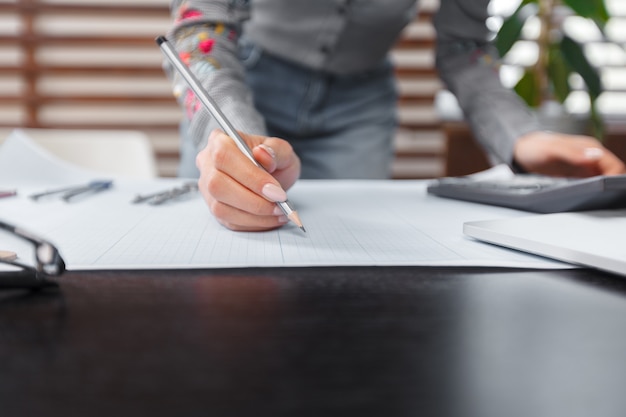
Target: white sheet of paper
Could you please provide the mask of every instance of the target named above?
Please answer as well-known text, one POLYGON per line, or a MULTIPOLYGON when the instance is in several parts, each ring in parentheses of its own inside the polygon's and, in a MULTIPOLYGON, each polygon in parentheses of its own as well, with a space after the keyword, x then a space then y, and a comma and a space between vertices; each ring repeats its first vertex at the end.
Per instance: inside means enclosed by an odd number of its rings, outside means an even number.
POLYGON ((400 265, 433 266, 491 266, 541 268, 569 268, 566 264, 489 245, 464 237, 461 226, 467 221, 520 216, 526 213, 508 209, 439 198, 426 193, 426 181, 299 181, 288 193, 307 230, 306 234, 292 224, 277 230, 258 233, 233 232, 218 224, 198 194, 164 205, 130 204, 135 195, 167 189, 183 182, 177 179, 163 179, 144 181, 117 179, 112 189, 69 203, 53 198, 34 202, 26 196, 52 184, 62 185, 95 179, 92 173, 62 164, 52 163, 47 155, 33 152, 27 138, 6 141, 0 149, 0 185, 19 189, 19 196, 0 200, 0 218, 19 225, 51 241, 59 248, 69 270, 108 269, 226 268, 237 267, 400 265), (19 173, 7 165, 21 158, 19 173), (35 175, 29 169, 38 171, 35 175))

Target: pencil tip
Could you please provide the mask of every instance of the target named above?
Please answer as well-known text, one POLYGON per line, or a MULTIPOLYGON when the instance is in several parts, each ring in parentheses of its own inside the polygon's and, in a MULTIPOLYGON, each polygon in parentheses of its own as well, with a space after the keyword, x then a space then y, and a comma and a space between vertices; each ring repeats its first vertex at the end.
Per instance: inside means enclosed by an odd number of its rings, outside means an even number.
POLYGON ((296 211, 292 211, 288 216, 288 218, 294 222, 300 229, 306 233, 306 231, 296 211))

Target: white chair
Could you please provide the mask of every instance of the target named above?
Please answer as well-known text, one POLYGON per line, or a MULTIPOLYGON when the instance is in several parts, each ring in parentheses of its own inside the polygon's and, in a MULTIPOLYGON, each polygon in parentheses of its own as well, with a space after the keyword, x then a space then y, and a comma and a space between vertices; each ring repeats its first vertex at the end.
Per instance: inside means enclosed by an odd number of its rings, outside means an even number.
POLYGON ((136 178, 153 178, 157 176, 156 162, 154 152, 148 137, 143 132, 128 130, 79 130, 37 129, 27 128, 21 130, 43 148, 63 160, 82 167, 102 172, 136 178))

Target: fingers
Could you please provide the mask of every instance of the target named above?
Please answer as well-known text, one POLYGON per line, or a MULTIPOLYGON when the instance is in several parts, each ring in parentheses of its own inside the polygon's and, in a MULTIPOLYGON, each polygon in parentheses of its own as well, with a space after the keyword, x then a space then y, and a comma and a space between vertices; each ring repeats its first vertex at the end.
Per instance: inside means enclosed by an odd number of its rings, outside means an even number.
POLYGON ((520 138, 516 144, 515 151, 515 160, 527 171, 546 175, 578 177, 585 177, 597 175, 611 175, 624 173, 626 169, 624 163, 598 141, 592 137, 539 132, 534 132, 520 138))
POLYGON ((555 159, 561 158, 565 164, 569 165, 576 176, 611 175, 621 174, 625 172, 626 168, 621 160, 614 154, 594 138, 581 136, 568 136, 561 138, 559 146, 556 149, 557 153, 555 159))
POLYGON ((602 151, 597 159, 598 171, 603 175, 617 175, 626 173, 626 165, 614 154, 605 148, 602 151))
POLYGON ((554 175, 574 177, 587 177, 601 174, 598 164, 599 160, 604 157, 605 152, 600 144, 594 140, 588 139, 584 137, 557 137, 551 145, 546 150, 546 155, 548 158, 548 163, 552 163, 555 171, 554 175))
MULTIPOLYGON (((211 134, 207 145, 197 156, 196 163, 200 171, 199 188, 210 210, 220 223, 233 230, 252 231, 266 230, 282 226, 288 221, 275 202, 286 200, 287 196, 279 181, 266 171, 256 165, 242 152, 238 149, 233 140, 222 132, 216 131, 211 134)), ((263 143, 267 138, 262 136, 242 135, 248 146, 256 150, 254 154, 260 160, 262 165, 273 168, 276 173, 281 164, 274 149, 263 143)))
POLYGON ((289 143, 284 140, 277 138, 264 138, 263 142, 255 147, 253 151, 256 160, 260 162, 263 167, 276 178, 285 190, 289 189, 297 180, 300 174, 301 166, 300 160, 289 143))
POLYGON ((226 174, 217 170, 208 171, 202 168, 199 183, 199 189, 211 212, 221 224, 233 230, 246 230, 251 231, 266 230, 282 226, 287 223, 287 219, 275 203, 262 196, 255 193, 226 174))

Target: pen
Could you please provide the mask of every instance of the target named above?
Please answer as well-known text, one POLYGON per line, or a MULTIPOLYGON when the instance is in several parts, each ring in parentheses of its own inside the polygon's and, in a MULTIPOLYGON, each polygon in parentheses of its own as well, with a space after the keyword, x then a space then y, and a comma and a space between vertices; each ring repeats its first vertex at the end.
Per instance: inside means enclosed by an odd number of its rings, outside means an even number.
POLYGON ((58 189, 48 190, 28 196, 35 201, 43 197, 55 194, 63 193, 60 198, 67 202, 79 195, 90 192, 94 193, 109 189, 112 185, 112 181, 108 180, 96 180, 98 181, 93 181, 85 185, 67 187, 58 189))
POLYGON ((172 188, 167 190, 149 194, 142 195, 140 194, 133 199, 131 203, 136 204, 140 203, 147 202, 152 205, 159 205, 171 200, 175 199, 183 195, 188 194, 192 192, 197 190, 197 182, 188 182, 179 187, 172 188))
MULTIPOLYGON (((179 57, 175 50, 164 36, 160 36, 155 40, 164 54, 174 66, 175 68, 185 80, 196 95, 215 119, 228 136, 232 138, 241 152, 245 155, 259 168, 264 169, 254 158, 252 152, 245 142, 237 132, 232 125, 194 75, 179 57)), ((286 216, 298 226, 301 230, 306 231, 296 211, 292 206, 288 199, 282 202, 276 202, 286 216)))
POLYGON ((64 201, 69 202, 73 198, 81 194, 88 193, 88 192, 95 193, 105 190, 111 187, 113 181, 93 181, 88 184, 84 186, 75 188, 64 193, 61 197, 64 201))

